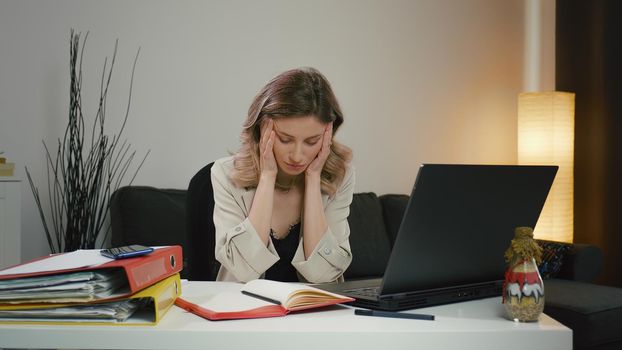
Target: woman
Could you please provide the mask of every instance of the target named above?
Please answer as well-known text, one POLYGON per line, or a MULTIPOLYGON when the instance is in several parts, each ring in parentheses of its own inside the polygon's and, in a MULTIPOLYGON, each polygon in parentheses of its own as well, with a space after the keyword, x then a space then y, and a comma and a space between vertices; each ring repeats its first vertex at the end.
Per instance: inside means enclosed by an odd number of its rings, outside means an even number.
POLYGON ((245 282, 257 278, 318 283, 343 280, 342 274, 349 265, 352 258, 349 242, 349 228, 347 220, 354 187, 354 172, 349 164, 352 153, 350 149, 336 142, 332 137, 344 120, 341 111, 327 79, 314 68, 288 70, 274 78, 260 91, 251 105, 241 135, 241 148, 234 156, 217 160, 212 168, 212 180, 215 201, 214 220, 216 231, 215 255, 221 266, 217 280, 245 282))

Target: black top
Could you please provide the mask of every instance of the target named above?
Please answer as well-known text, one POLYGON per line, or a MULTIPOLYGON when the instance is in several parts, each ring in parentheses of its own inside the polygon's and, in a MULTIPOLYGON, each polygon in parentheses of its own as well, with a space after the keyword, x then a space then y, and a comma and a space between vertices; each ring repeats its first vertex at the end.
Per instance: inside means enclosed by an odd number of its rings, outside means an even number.
POLYGON ((291 264, 299 243, 300 229, 300 222, 292 227, 287 236, 282 239, 276 239, 271 237, 274 246, 280 258, 277 262, 268 269, 265 274, 265 279, 288 282, 298 282, 299 280, 296 270, 292 264, 291 264))

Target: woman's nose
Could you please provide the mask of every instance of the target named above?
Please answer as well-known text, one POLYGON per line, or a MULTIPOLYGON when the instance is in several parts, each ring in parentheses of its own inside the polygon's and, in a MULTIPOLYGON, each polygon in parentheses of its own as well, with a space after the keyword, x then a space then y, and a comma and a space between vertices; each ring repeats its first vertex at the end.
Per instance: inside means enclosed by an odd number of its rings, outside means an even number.
POLYGON ((290 154, 290 158, 292 162, 296 163, 300 163, 302 160, 302 145, 298 144, 296 144, 292 150, 290 154))

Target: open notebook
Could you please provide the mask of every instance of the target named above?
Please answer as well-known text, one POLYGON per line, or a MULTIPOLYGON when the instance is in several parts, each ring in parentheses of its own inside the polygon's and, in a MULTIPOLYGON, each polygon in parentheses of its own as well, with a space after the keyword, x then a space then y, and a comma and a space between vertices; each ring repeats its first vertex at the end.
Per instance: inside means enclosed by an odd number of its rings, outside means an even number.
POLYGON ((302 284, 281 282, 262 279, 257 279, 242 285, 239 291, 222 292, 214 295, 196 296, 179 298, 175 301, 176 305, 188 311, 210 320, 240 319, 284 316, 290 312, 316 308, 353 301, 353 299, 302 284))

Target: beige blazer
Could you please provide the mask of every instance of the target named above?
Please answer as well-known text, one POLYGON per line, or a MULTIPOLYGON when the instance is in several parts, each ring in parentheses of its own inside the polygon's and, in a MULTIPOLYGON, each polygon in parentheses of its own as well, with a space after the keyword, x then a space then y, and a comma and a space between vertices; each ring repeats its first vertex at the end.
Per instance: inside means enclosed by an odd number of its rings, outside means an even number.
MULTIPOLYGON (((214 191, 215 257, 222 264, 216 280, 221 281, 237 281, 246 282, 253 279, 262 278, 266 270, 280 259, 271 241, 266 248, 248 217, 256 189, 237 188, 228 177, 233 168, 233 156, 216 160, 211 171, 211 177, 214 191)), ((308 259, 304 259, 303 242, 302 238, 291 263, 298 272, 299 279, 304 282, 319 283, 343 280, 342 274, 351 263, 352 257, 349 241, 350 230, 347 220, 354 189, 354 169, 349 167, 343 182, 335 195, 331 198, 327 195, 322 195, 328 228, 308 259)), ((301 237, 304 233, 301 225, 301 237)))

